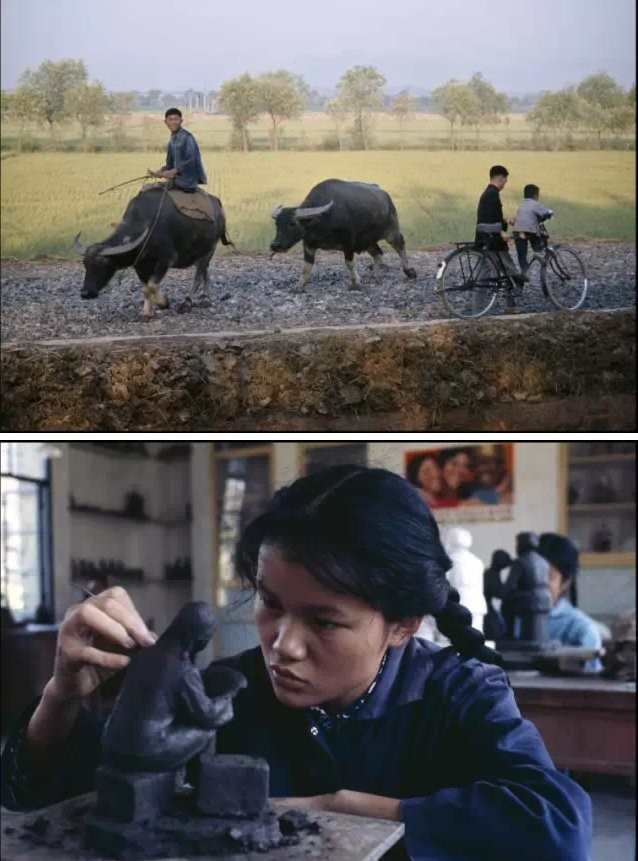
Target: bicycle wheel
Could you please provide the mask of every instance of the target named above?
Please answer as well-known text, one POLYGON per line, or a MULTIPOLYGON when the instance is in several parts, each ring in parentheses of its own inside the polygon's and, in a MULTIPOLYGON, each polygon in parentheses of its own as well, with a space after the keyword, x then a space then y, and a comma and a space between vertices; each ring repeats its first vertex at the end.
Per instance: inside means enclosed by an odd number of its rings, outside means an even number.
POLYGON ((541 269, 541 277, 543 288, 547 296, 555 307, 561 310, 577 310, 583 303, 587 293, 588 281, 584 264, 578 254, 570 248, 563 247, 556 249, 547 250, 546 257, 541 269))
POLYGON ((437 291, 441 295, 446 308, 450 314, 459 318, 477 318, 488 312, 492 307, 496 298, 499 275, 496 266, 489 256, 474 249, 461 249, 450 255, 441 276, 441 285, 437 291))

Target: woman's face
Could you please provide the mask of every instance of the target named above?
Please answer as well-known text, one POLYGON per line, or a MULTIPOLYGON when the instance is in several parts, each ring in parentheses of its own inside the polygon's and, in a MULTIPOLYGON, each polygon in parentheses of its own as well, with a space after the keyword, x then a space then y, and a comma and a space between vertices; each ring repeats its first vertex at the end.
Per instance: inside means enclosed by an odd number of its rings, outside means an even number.
POLYGON ((438 494, 441 489, 441 476, 439 467, 435 460, 431 458, 426 458, 420 465, 417 476, 417 481, 420 487, 429 494, 438 494))
POLYGON ((456 491, 461 483, 461 474, 458 466, 454 458, 450 458, 444 463, 442 471, 443 478, 448 488, 456 491))
POLYGON ((376 675, 382 658, 388 646, 398 645, 407 637, 406 628, 396 624, 389 625, 380 613, 363 601, 352 596, 338 594, 322 586, 303 566, 288 561, 277 547, 263 544, 259 554, 257 581, 256 623, 265 662, 277 699, 287 706, 301 708, 317 705, 335 709, 343 709, 363 694, 376 675))
POLYGON ((472 478, 471 462, 467 453, 461 451, 456 454, 453 459, 457 467, 460 481, 462 483, 470 482, 472 478))

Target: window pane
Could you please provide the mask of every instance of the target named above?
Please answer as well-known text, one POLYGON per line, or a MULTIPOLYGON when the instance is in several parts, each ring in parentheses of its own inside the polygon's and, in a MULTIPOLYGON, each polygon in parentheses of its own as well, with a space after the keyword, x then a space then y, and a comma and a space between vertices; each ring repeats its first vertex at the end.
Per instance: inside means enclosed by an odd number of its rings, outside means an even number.
POLYGON ((0 446, 1 458, 1 472, 38 479, 46 479, 46 457, 42 454, 41 443, 4 443, 0 446))
POLYGON ((2 606, 8 607, 17 621, 32 619, 41 600, 41 587, 40 572, 41 568, 38 532, 39 515, 38 508, 38 486, 13 478, 4 477, 2 481, 1 502, 2 558, 1 567, 1 584, 2 606))
POLYGON ((304 459, 304 473, 309 474, 330 466, 342 464, 353 464, 363 466, 367 465, 367 443, 356 443, 313 448, 306 448, 304 459))
POLYGON ((219 544, 219 576, 221 584, 228 584, 235 579, 233 556, 235 545, 246 525, 265 510, 271 496, 269 456, 247 457, 216 461, 216 492, 217 532, 219 544))

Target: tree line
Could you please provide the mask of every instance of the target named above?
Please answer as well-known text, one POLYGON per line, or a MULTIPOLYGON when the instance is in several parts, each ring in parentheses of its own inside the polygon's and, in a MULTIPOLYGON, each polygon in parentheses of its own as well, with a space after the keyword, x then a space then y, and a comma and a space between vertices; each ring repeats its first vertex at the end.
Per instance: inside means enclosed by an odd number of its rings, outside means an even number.
MULTIPOLYGON (((34 71, 26 70, 14 92, 2 92, 2 115, 16 121, 21 128, 29 120, 48 126, 52 136, 60 123, 71 119, 79 124, 84 142, 90 129, 103 125, 110 114, 115 134, 123 136, 124 117, 140 105, 141 94, 132 92, 108 92, 99 81, 90 82, 84 61, 70 59, 57 62, 45 61, 34 71)), ((317 104, 320 95, 299 76, 282 69, 255 76, 246 73, 224 81, 217 91, 202 92, 190 90, 183 94, 189 109, 211 110, 228 115, 232 125, 231 147, 246 151, 251 148, 251 127, 264 116, 268 119, 270 146, 274 150, 280 149, 285 122, 299 118, 311 105, 317 104)), ((587 77, 576 86, 541 93, 526 117, 536 137, 548 136, 549 144, 555 147, 578 131, 591 132, 601 148, 606 135, 622 135, 631 130, 635 121, 635 85, 626 92, 610 75, 601 72, 587 77)), ((386 79, 376 67, 358 65, 344 72, 337 84, 334 96, 321 104, 333 123, 335 148, 368 149, 372 147, 375 115, 384 110, 396 120, 402 149, 406 124, 423 105, 407 89, 390 98, 385 92, 386 79)), ((478 72, 466 81, 451 80, 433 90, 429 98, 429 109, 442 115, 449 122, 449 146, 457 149, 460 128, 471 129, 477 148, 482 127, 509 121, 512 102, 505 93, 499 91, 478 72)), ((175 95, 151 89, 144 97, 144 108, 163 109, 175 95)))

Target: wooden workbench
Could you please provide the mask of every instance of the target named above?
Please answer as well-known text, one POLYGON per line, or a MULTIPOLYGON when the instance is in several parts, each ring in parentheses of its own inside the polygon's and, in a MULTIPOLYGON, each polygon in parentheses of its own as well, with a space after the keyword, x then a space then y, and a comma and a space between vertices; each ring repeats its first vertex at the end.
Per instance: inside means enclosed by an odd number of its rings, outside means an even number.
POLYGON ((557 767, 575 771, 627 776, 635 780, 635 700, 636 682, 623 682, 593 677, 557 677, 525 672, 511 671, 509 676, 521 713, 536 725, 557 767))
MULTIPOLYGON (((229 856, 223 856, 225 861, 308 861, 314 859, 337 861, 377 861, 403 837, 404 823, 350 815, 316 812, 312 811, 309 816, 320 824, 320 833, 303 836, 299 844, 263 852, 229 856)), ((42 817, 48 818, 47 843, 52 843, 65 827, 80 821, 74 813, 95 803, 95 793, 90 793, 31 813, 18 813, 2 808, 2 827, 1 854, 3 861, 67 861, 71 857, 76 861, 105 861, 103 857, 80 848, 80 837, 74 838, 76 845, 72 850, 68 842, 62 847, 43 846, 35 848, 19 837, 23 827, 42 817), (13 833, 6 834, 6 828, 14 829, 13 833)), ((219 856, 193 855, 160 861, 219 861, 219 856)), ((291 807, 273 799, 273 806, 279 815, 291 807)))

